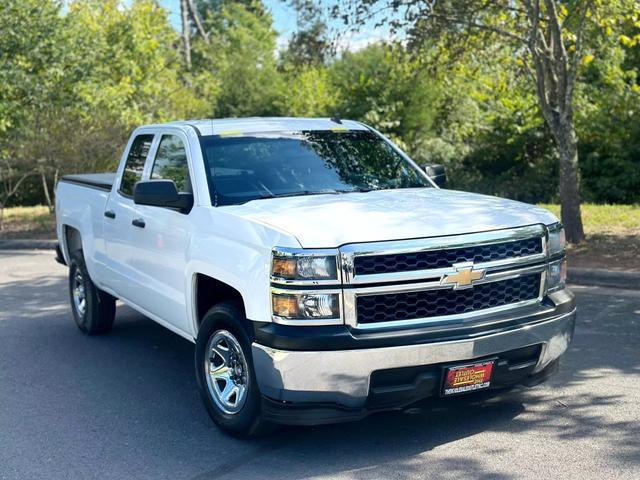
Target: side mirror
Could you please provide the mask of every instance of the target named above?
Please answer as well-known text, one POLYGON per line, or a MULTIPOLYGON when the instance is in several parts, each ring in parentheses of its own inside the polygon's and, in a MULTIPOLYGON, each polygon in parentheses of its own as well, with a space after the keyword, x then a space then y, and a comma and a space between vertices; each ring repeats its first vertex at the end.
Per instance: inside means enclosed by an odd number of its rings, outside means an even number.
POLYGON ((194 201, 192 193, 179 193, 176 186, 175 182, 171 180, 161 179, 159 180, 150 180, 137 182, 134 187, 134 203, 140 205, 145 205, 176 209, 186 214, 192 208, 194 201))
POLYGON ((440 187, 444 187, 446 183, 446 170, 444 165, 436 164, 427 164, 423 166, 423 167, 428 176, 432 179, 434 183, 440 187))

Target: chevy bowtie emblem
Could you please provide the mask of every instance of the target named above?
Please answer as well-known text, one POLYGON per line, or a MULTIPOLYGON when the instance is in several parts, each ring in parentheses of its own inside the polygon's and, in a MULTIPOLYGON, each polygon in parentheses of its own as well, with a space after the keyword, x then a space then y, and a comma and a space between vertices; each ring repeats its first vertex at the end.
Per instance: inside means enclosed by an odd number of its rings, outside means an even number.
POLYGON ((485 273, 485 269, 474 269, 474 266, 472 262, 468 262, 464 263, 454 264, 453 267, 457 272, 452 274, 447 274, 442 277, 441 284, 444 285, 453 285, 453 289, 457 289, 471 287, 475 281, 484 278, 485 273))

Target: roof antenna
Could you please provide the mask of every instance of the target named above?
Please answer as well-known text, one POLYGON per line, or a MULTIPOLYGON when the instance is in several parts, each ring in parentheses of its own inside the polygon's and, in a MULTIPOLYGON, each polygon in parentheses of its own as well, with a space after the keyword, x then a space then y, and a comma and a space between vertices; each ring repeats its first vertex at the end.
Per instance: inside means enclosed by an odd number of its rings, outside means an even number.
POLYGON ((334 116, 329 119, 335 123, 342 124, 342 122, 338 115, 334 115, 334 116))

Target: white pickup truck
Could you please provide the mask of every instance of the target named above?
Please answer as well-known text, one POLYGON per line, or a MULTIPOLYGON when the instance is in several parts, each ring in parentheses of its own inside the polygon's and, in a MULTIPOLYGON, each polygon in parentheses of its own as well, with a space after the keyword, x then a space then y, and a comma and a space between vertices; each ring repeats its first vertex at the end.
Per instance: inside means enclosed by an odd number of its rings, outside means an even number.
POLYGON ((446 176, 440 166, 420 167, 380 133, 359 122, 335 119, 256 118, 188 121, 140 127, 132 134, 115 174, 69 175, 59 181, 56 197, 58 260, 69 266, 69 290, 74 319, 81 331, 89 335, 109 332, 114 321, 116 298, 195 344, 195 373, 207 412, 224 431, 245 437, 273 424, 315 424, 359 419, 374 411, 403 408, 428 397, 446 397, 485 389, 538 384, 554 372, 573 335, 576 313, 574 295, 565 287, 566 266, 564 233, 556 217, 544 209, 514 201, 439 188, 446 176))

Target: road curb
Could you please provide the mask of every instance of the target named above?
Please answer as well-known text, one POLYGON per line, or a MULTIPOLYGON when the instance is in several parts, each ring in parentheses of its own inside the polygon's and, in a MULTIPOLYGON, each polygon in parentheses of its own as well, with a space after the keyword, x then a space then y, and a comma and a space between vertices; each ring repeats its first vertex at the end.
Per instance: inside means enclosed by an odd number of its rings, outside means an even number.
POLYGON ((57 243, 57 240, 50 240, 44 239, 40 240, 34 239, 2 239, 0 242, 0 250, 37 250, 54 249, 57 243))
POLYGON ((629 289, 636 289, 640 290, 640 272, 632 271, 621 271, 602 269, 597 269, 569 267, 567 277, 567 282, 572 284, 588 286, 598 286, 629 289))

